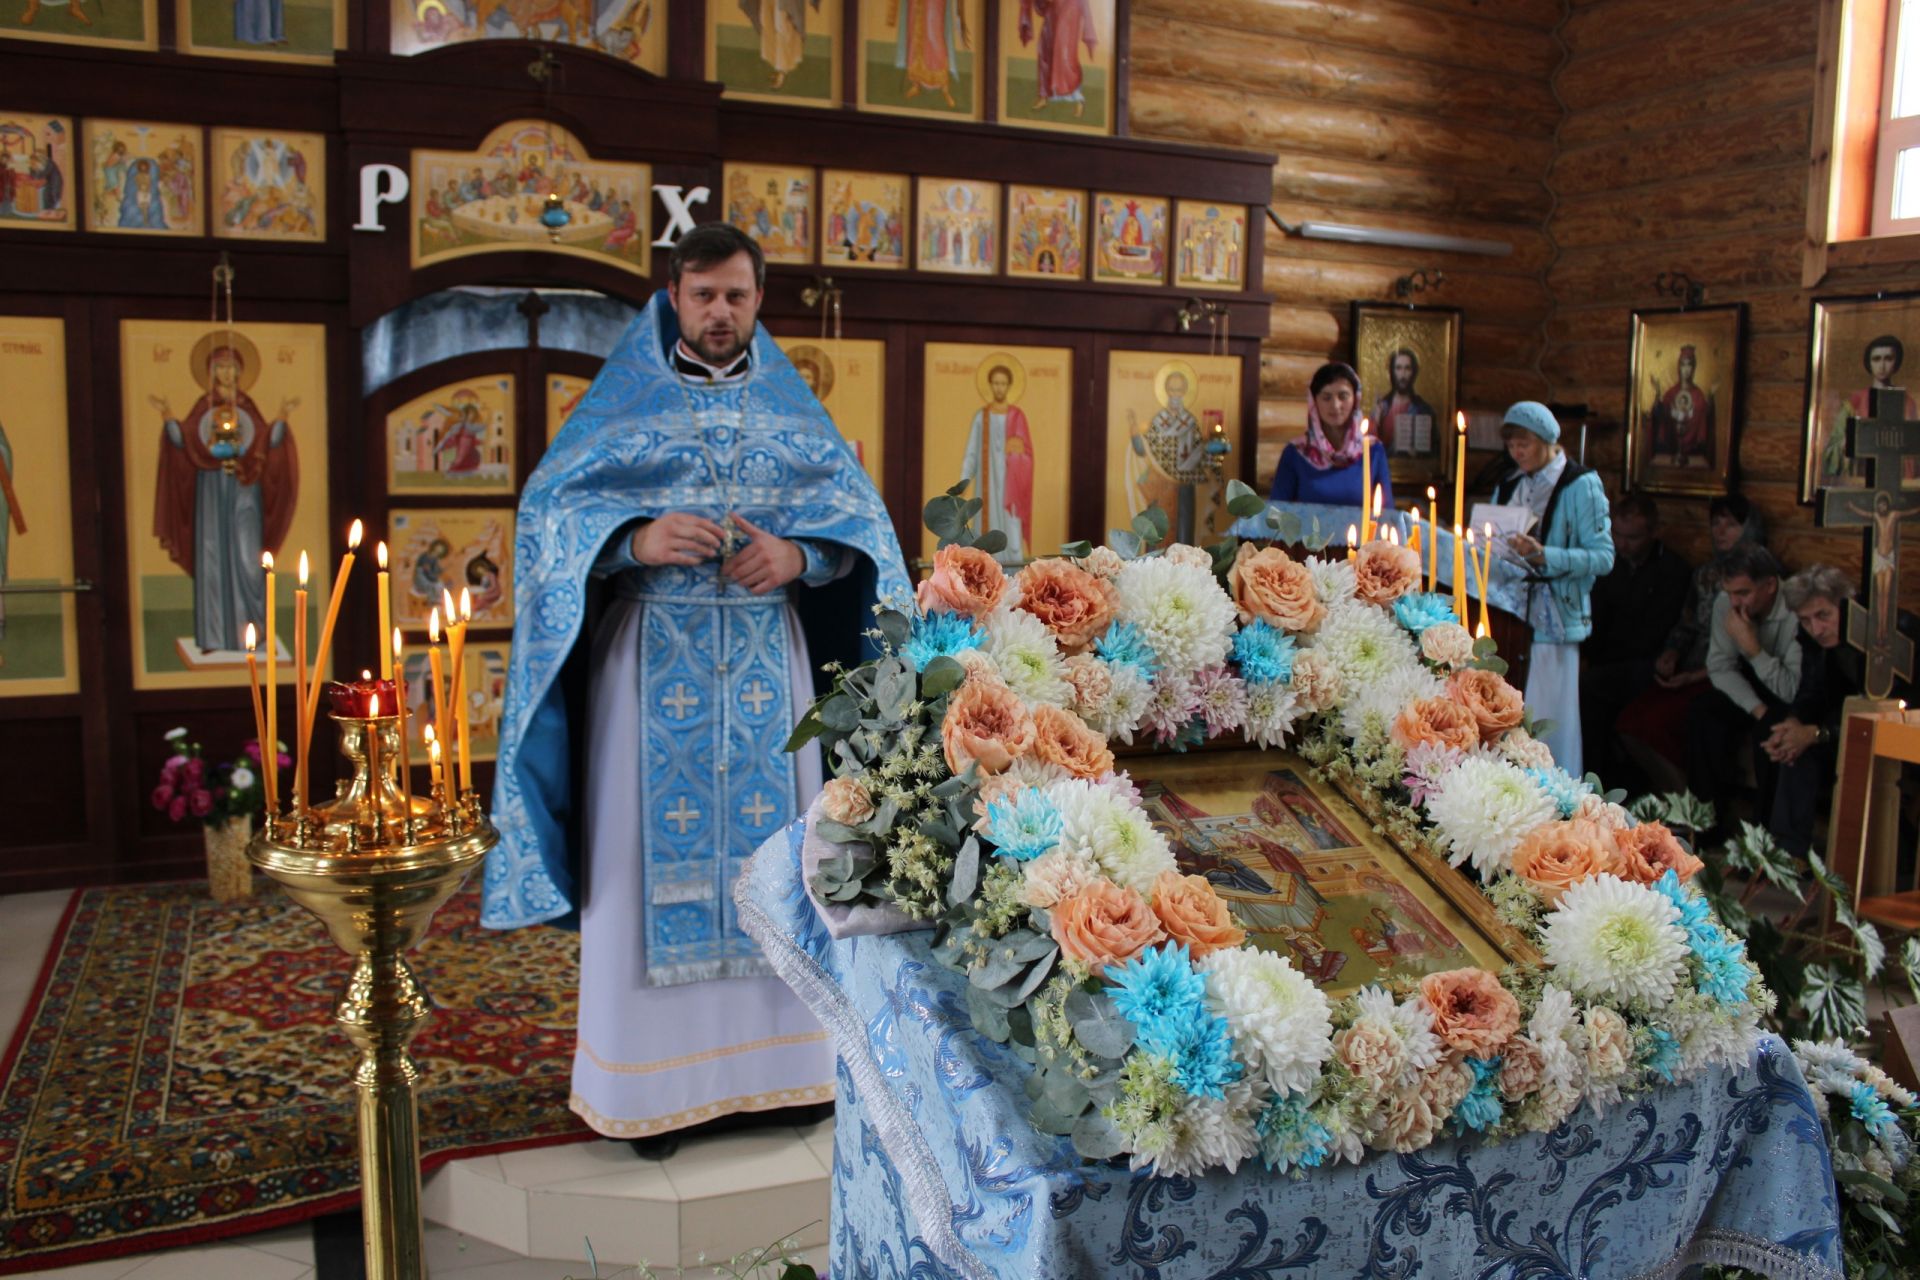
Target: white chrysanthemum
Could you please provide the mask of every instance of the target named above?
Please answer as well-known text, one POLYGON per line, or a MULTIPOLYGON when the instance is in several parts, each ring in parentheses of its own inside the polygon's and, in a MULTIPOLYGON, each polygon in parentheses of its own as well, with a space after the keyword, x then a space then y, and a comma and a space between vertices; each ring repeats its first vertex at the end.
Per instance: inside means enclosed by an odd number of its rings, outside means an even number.
POLYGON ((1078 779, 1057 783, 1047 789, 1048 798, 1062 815, 1062 833, 1059 848, 1089 856, 1106 876, 1118 884, 1150 897, 1154 882, 1162 872, 1176 869, 1176 863, 1165 836, 1155 829, 1145 812, 1136 804, 1105 787, 1078 779))
POLYGON ((1068 780, 1072 777, 1064 767, 1029 756, 1024 756, 1015 759, 1000 776, 1020 785, 1044 789, 1056 783, 1068 780))
POLYGON ((1251 744, 1263 747, 1283 747, 1294 726, 1306 712, 1290 685, 1277 682, 1251 686, 1244 735, 1251 744))
POLYGON ((1143 1141, 1130 1155, 1130 1165, 1135 1171, 1150 1166, 1156 1176, 1200 1176, 1219 1167, 1233 1173, 1240 1162, 1256 1155, 1259 1145, 1255 1121, 1264 1104, 1261 1091, 1245 1079, 1225 1086, 1222 1100, 1190 1095, 1183 1100, 1176 1115, 1142 1134, 1143 1141))
POLYGON ((1086 718, 1089 725, 1111 738, 1131 744, 1134 734, 1146 713, 1153 695, 1153 683, 1130 664, 1111 666, 1111 687, 1107 696, 1086 718))
POLYGON ((1676 999, 1663 1014, 1662 1021, 1677 1043, 1681 1059, 1675 1072, 1676 1078, 1689 1076, 1710 1065, 1722 1065, 1736 1069, 1744 1067, 1750 1059, 1758 1031, 1759 1008, 1752 1000, 1726 1006, 1694 992, 1692 998, 1676 999))
POLYGON ((1825 1041, 1799 1040, 1792 1042, 1791 1049, 1801 1065, 1803 1073, 1810 1079, 1816 1074, 1848 1079, 1858 1078, 1868 1064, 1865 1059, 1855 1053, 1836 1037, 1825 1041))
POLYGON ((1426 1072, 1438 1064, 1444 1053, 1444 1044, 1433 1030, 1430 1009, 1419 999, 1396 1004, 1392 994, 1379 986, 1368 986, 1355 995, 1359 1016, 1355 1021, 1372 1020, 1391 1030, 1399 1039, 1408 1069, 1415 1074, 1426 1072))
POLYGON ((1115 579, 1118 595, 1117 617, 1140 628, 1164 672, 1189 674, 1224 662, 1229 652, 1238 612, 1210 571, 1157 556, 1129 561, 1115 579))
POLYGON ((1350 700, 1367 688, 1412 667, 1419 669, 1419 656, 1410 637, 1389 612, 1357 601, 1330 608, 1327 617, 1311 638, 1311 649, 1332 662, 1341 674, 1350 700))
POLYGON ((1020 901, 1031 907, 1049 909, 1093 884, 1101 875, 1099 867, 1088 854, 1080 850, 1067 850, 1058 846, 1022 865, 1024 880, 1020 901))
POLYGON ((1283 1096, 1312 1087, 1331 1050, 1330 1005, 1325 995, 1280 954, 1246 947, 1214 951, 1201 965, 1207 976, 1208 1005, 1213 1013, 1227 1020, 1242 1059, 1250 1069, 1261 1071, 1275 1092, 1283 1096))
POLYGON ((1470 756, 1439 780, 1427 798, 1426 808, 1455 867, 1470 859, 1484 879, 1511 869, 1511 855, 1518 842, 1531 830, 1559 816, 1558 806, 1524 772, 1509 762, 1480 756, 1470 756))
POLYGON ((1340 708, 1342 731, 1350 738, 1360 738, 1369 715, 1376 717, 1382 727, 1390 726, 1401 711, 1420 699, 1439 696, 1444 688, 1443 683, 1418 661, 1410 660, 1404 665, 1389 670, 1373 681, 1356 686, 1349 684, 1349 696, 1340 708))
POLYGON ((1314 583, 1318 598, 1330 607, 1337 604, 1354 600, 1355 593, 1355 572, 1353 563, 1342 557, 1310 557, 1304 563, 1314 583))
POLYGON ((1358 1164, 1365 1155, 1365 1131, 1355 1125, 1343 1109, 1335 1109, 1324 1115, 1318 1117, 1332 1135, 1332 1141, 1323 1165, 1342 1163, 1358 1164))
POLYGON ((1057 643, 1045 624, 1031 614, 1016 609, 995 612, 986 621, 987 638, 984 649, 1007 685, 1028 704, 1043 703, 1065 708, 1071 700, 1072 688, 1064 678, 1064 670, 1057 643))
POLYGON ((1576 995, 1619 1003, 1639 1002, 1655 1008, 1668 1004, 1683 973, 1689 950, 1677 907, 1660 892, 1603 873, 1568 888, 1542 926, 1542 952, 1557 981, 1576 995))
POLYGON ((1522 1104, 1522 1121, 1529 1130, 1545 1132, 1558 1127, 1578 1106, 1586 1076, 1585 1028, 1569 993, 1549 983, 1545 986, 1525 1032, 1541 1053, 1543 1066, 1538 1091, 1522 1104))

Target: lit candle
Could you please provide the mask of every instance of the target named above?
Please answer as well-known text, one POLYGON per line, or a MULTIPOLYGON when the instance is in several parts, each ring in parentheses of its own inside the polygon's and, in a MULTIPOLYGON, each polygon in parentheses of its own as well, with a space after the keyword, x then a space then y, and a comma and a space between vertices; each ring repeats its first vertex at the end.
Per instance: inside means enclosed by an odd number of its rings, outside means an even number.
POLYGON ((1464 547, 1459 534, 1467 520, 1464 497, 1467 435, 1464 413, 1459 411, 1456 415, 1457 437, 1454 518, 1455 535, 1453 561, 1453 573, 1461 622, 1465 625, 1465 578, 1464 547))
POLYGON ((1368 437, 1370 426, 1369 420, 1363 417, 1359 425, 1360 437, 1360 453, 1362 464, 1362 516, 1359 528, 1359 539, 1363 544, 1371 538, 1368 502, 1375 489, 1371 481, 1371 463, 1368 437))
MULTIPOLYGON (((1486 581, 1484 563, 1482 558, 1475 549, 1475 532, 1467 529, 1466 540, 1474 571, 1475 579, 1480 598, 1480 627, 1485 628, 1487 624, 1486 581)), ((1462 613, 1463 624, 1466 615, 1462 613)))
POLYGON ((307 553, 302 551, 298 560, 295 600, 296 771, 294 803, 296 818, 306 813, 308 781, 307 642, 309 561, 307 553))
POLYGON ((1356 558, 1357 550, 1358 532, 1355 525, 1350 524, 1347 533, 1347 557, 1350 561, 1356 558))
POLYGON ((1379 531, 1380 518, 1384 508, 1384 499, 1383 486, 1376 484, 1372 490, 1372 496, 1370 520, 1368 527, 1371 531, 1370 536, 1363 540, 1369 541, 1380 536, 1379 531))
MULTIPOLYGON (((367 752, 370 780, 370 793, 373 803, 375 836, 376 844, 384 839, 384 816, 382 805, 383 784, 386 765, 378 757, 380 737, 379 725, 369 725, 366 736, 367 752)), ((371 695, 368 714, 368 720, 378 721, 380 704, 378 692, 371 695)))
POLYGON ((464 680, 464 662, 466 638, 471 619, 470 591, 463 587, 460 599, 460 618, 459 646, 454 663, 454 681, 453 696, 459 700, 455 711, 459 753, 459 775, 461 792, 463 796, 472 790, 471 729, 468 702, 464 680))
POLYGON ((391 631, 389 589, 388 556, 387 544, 381 540, 377 545, 377 575, 379 635, 381 639, 381 674, 383 678, 392 679, 394 675, 392 654, 384 642, 391 631))
POLYGON ((1490 522, 1484 524, 1484 540, 1482 545, 1481 562, 1479 569, 1479 578, 1481 589, 1481 603, 1479 617, 1479 623, 1482 635, 1487 632, 1489 619, 1489 603, 1487 597, 1487 582, 1491 576, 1491 561, 1493 552, 1494 530, 1490 522))
POLYGON ((441 787, 443 797, 445 793, 444 781, 445 769, 442 757, 442 751, 440 743, 430 724, 426 729, 429 760, 430 777, 435 785, 441 787))
POLYGON ((265 645, 266 659, 265 740, 263 744, 263 762, 266 784, 266 809, 268 813, 277 813, 279 803, 277 717, 278 708, 276 614, 276 577, 272 552, 262 554, 262 566, 265 576, 265 645))
POLYGON ((436 607, 430 612, 429 625, 429 648, 428 652, 434 711, 433 725, 428 726, 428 733, 432 733, 434 726, 445 727, 447 714, 443 664, 440 646, 440 609, 436 607))
POLYGON ((406 689, 403 639, 400 629, 395 626, 391 633, 390 665, 394 675, 398 724, 398 736, 400 756, 399 783, 402 800, 400 840, 404 843, 411 841, 410 826, 412 820, 410 774, 410 746, 408 736, 408 698, 406 689))
POLYGON ((1456 521, 1453 527, 1454 565, 1453 589, 1456 614, 1464 625, 1468 615, 1464 560, 1464 547, 1462 526, 1456 521))
POLYGON ((256 740, 262 743, 260 779, 264 790, 270 777, 266 767, 270 749, 264 743, 265 721, 256 655, 256 629, 251 622, 245 626, 245 648, 255 722, 256 740))
POLYGON ((1437 560, 1439 541, 1439 513, 1436 488, 1430 485, 1426 489, 1426 496, 1428 500, 1430 522, 1428 555, 1429 559, 1428 582, 1427 590, 1431 593, 1437 591, 1437 560))
POLYGON ((317 715, 320 683, 328 662, 331 640, 344 592, 362 535, 362 522, 357 518, 351 526, 348 537, 348 550, 344 555, 333 588, 319 641, 316 647, 312 678, 308 691, 308 705, 306 711, 306 726, 309 733, 317 715))

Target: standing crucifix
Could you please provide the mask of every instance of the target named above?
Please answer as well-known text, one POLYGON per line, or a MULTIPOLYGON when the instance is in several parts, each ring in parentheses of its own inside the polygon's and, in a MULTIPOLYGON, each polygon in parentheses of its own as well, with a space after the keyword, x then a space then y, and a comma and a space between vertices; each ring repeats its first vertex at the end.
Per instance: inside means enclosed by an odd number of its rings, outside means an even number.
POLYGON ((1848 457, 1868 463, 1867 489, 1824 488, 1816 522, 1824 528, 1863 528, 1866 532, 1867 571, 1865 578, 1867 605, 1853 599, 1848 605, 1847 642, 1867 654, 1865 693, 1875 699, 1889 696, 1896 676, 1912 678, 1914 645, 1896 627, 1900 521, 1920 514, 1920 491, 1902 490, 1902 460, 1920 454, 1920 440, 1914 437, 1920 422, 1904 421, 1905 391, 1875 389, 1872 394, 1872 419, 1851 418, 1846 424, 1848 457))

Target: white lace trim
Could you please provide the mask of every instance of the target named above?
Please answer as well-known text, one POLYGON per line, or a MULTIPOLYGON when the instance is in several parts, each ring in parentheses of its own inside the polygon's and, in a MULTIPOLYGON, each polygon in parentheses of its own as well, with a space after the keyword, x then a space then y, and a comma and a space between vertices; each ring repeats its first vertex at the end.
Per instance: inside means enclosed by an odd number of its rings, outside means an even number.
POLYGON ((1671 1280, 1690 1268, 1709 1265, 1738 1267, 1775 1280, 1844 1280, 1844 1275, 1813 1258, 1787 1249, 1769 1240, 1726 1229, 1708 1229, 1697 1234, 1688 1245, 1663 1265, 1635 1276, 1632 1280, 1671 1280))
MULTIPOLYGON (((933 1153, 904 1103, 888 1085, 871 1051, 864 1023, 839 985, 769 917, 748 892, 759 862, 769 849, 763 844, 733 887, 741 928, 760 944, 775 973, 799 996, 828 1030, 869 1112, 887 1154, 902 1176, 908 1206, 928 1247, 942 1263, 971 1280, 997 1280, 994 1275, 957 1236, 952 1227, 952 1200, 933 1153)), ((792 856, 786 841, 770 842, 779 856, 792 856)), ((835 1139, 858 1142, 854 1135, 840 1135, 835 1139)))

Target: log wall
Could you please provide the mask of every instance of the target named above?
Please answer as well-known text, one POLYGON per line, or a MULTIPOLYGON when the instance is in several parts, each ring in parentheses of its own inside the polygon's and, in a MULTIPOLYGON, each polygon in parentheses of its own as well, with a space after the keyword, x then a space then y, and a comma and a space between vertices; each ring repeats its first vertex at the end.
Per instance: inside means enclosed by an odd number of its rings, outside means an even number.
MULTIPOLYGON (((1738 484, 1766 515, 1771 544, 1791 568, 1822 560, 1860 574, 1860 535, 1817 531, 1796 496, 1808 365, 1809 303, 1813 296, 1920 289, 1920 266, 1833 269, 1813 291, 1801 288, 1810 138, 1815 113, 1818 0, 1738 0, 1714 6, 1677 5, 1668 0, 1573 0, 1562 35, 1571 56, 1551 84, 1568 107, 1548 182, 1558 200, 1545 226, 1560 254, 1549 272, 1552 315, 1544 364, 1555 400, 1587 403, 1616 429, 1595 435, 1591 453, 1614 492, 1620 488, 1631 310, 1672 305, 1652 288, 1660 271, 1683 271, 1708 286, 1708 304, 1745 301, 1750 311, 1738 484)), ((1706 498, 1661 500, 1667 538, 1692 558, 1706 550, 1706 498)), ((1909 566, 1902 585, 1902 606, 1920 609, 1920 573, 1909 566)), ((1920 555, 1920 542, 1910 538, 1908 557, 1920 555)))
POLYGON ((1548 390, 1538 366, 1553 305, 1544 273, 1552 254, 1544 229, 1551 202, 1546 186, 1560 113, 1548 85, 1562 54, 1551 33, 1561 14, 1556 0, 1165 0, 1135 0, 1132 7, 1129 127, 1138 136, 1275 151, 1273 206, 1288 223, 1311 219, 1506 241, 1514 253, 1503 259, 1297 239, 1269 227, 1263 281, 1273 302, 1272 331, 1264 351, 1257 470, 1269 478, 1284 443, 1304 429, 1306 384, 1319 363, 1348 354, 1349 301, 1392 299, 1394 280, 1420 268, 1441 268, 1447 282, 1415 300, 1463 309, 1462 407, 1489 410, 1548 390))

